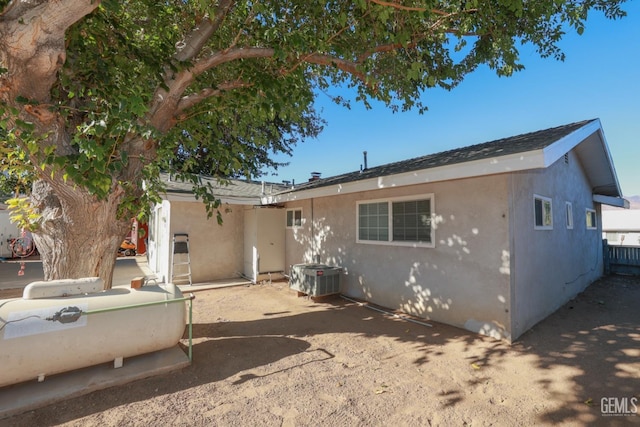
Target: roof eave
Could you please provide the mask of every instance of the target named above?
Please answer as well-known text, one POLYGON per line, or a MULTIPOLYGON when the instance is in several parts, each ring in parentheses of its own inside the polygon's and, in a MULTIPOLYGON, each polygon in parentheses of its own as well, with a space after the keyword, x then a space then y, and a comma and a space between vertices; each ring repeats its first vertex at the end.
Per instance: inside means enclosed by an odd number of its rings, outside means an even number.
POLYGON ((622 197, 614 197, 603 195, 597 194, 593 194, 593 201, 599 203, 611 206, 618 207, 626 209, 630 209, 630 202, 622 197))
MULTIPOLYGON (((598 132, 604 148, 605 154, 615 186, 617 192, 617 196, 622 197, 623 195, 621 188, 615 168, 610 150, 603 131, 602 127, 600 127, 598 132)), ((629 202, 625 200, 627 204, 626 208, 630 208, 628 207, 629 202)))
MULTIPOLYGON (((594 194, 606 187, 614 189, 602 195, 617 198, 622 197, 622 193, 609 148, 599 119, 594 119, 585 125, 548 146, 544 149, 545 163, 545 167, 549 166, 554 163, 567 153, 575 148, 583 142, 590 148, 594 148, 590 139, 592 135, 597 134, 597 139, 602 155, 602 160, 593 166, 599 170, 593 170, 589 167, 585 171, 591 183, 596 183, 594 186, 594 194), (606 177, 603 182, 601 177, 603 173, 606 177)), ((590 150, 592 156, 597 156, 600 154, 593 154, 593 150, 590 150)), ((617 203, 612 206, 618 206, 617 203)))
POLYGON ((622 194, 613 162, 599 119, 594 119, 572 132, 541 149, 436 167, 360 180, 328 185, 262 197, 262 203, 277 203, 365 191, 475 177, 534 169, 547 168, 597 132, 597 139, 604 155, 602 161, 597 161, 597 171, 586 170, 586 172, 591 181, 599 183, 594 186, 594 193, 602 191, 602 187, 613 188, 605 194, 597 194, 607 201, 601 203, 624 207, 622 194), (596 179, 604 171, 604 184, 596 179))
POLYGON ((595 119, 565 136, 550 144, 543 149, 545 161, 544 164, 545 168, 551 165, 561 158, 567 153, 573 149, 595 132, 599 130, 601 137, 603 134, 601 124, 599 119, 595 119))
POLYGON ((261 199, 263 204, 281 203, 291 201, 345 194, 389 188, 467 178, 533 169, 544 167, 544 155, 543 150, 535 150, 519 153, 479 160, 402 173, 383 176, 362 180, 324 186, 310 189, 265 196, 261 199))
MULTIPOLYGON (((237 205, 261 205, 261 198, 258 196, 253 197, 245 196, 216 196, 222 204, 237 205)), ((162 199, 172 202, 202 202, 201 200, 197 199, 192 192, 167 192, 160 195, 162 199)))

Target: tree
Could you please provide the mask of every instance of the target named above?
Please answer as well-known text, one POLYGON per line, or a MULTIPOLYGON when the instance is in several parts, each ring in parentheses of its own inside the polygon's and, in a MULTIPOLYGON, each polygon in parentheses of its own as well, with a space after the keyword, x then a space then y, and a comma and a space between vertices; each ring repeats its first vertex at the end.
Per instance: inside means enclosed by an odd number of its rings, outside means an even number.
POLYGON ((380 100, 394 110, 424 109, 421 98, 425 90, 437 86, 450 89, 483 63, 505 77, 523 68, 518 59, 518 44, 532 43, 543 57, 564 58, 557 44, 568 27, 582 33, 588 12, 599 9, 609 18, 622 17, 621 0, 506 0, 498 2, 491 0, 388 0, 322 1, 278 0, 259 2, 242 0, 194 1, 33 0, 0 0, 0 128, 3 135, 0 150, 24 161, 21 165, 35 175, 30 201, 39 218, 35 238, 43 260, 45 279, 68 278, 99 275, 110 287, 116 251, 129 226, 129 220, 149 198, 141 182, 158 183, 158 170, 180 168, 177 173, 201 172, 200 165, 223 176, 256 174, 262 163, 278 166, 269 160, 269 152, 289 152, 293 144, 320 131, 321 123, 313 107, 315 95, 333 85, 345 85, 358 91, 357 101, 380 100))
POLYGON ((3 154, 0 158, 0 203, 5 202, 8 198, 17 197, 21 195, 27 194, 32 183, 33 177, 30 165, 24 161, 23 153, 7 150, 3 152, 6 147, 0 145, 0 154, 3 154))

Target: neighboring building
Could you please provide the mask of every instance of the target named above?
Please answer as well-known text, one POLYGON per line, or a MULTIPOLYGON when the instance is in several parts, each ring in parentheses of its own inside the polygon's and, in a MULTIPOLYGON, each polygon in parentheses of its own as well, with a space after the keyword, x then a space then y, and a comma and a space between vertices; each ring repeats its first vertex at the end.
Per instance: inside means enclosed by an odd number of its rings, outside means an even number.
MULTIPOLYGON (((257 205, 271 206, 279 211, 280 225, 270 221, 269 233, 284 236, 284 241, 272 246, 287 274, 292 264, 316 262, 343 267, 341 292, 348 296, 501 339, 514 340, 589 285, 603 274, 601 204, 626 207, 599 120, 590 120, 545 130, 322 179, 318 179, 278 192, 260 191, 239 203, 227 199, 223 227, 211 222, 200 224, 204 207, 181 201, 171 194, 156 211, 156 236, 166 241, 172 233, 190 226, 201 239, 202 263, 218 264, 219 276, 233 277, 255 261, 255 236, 261 236, 268 227, 254 227, 244 212, 258 210, 257 205), (170 219, 162 216, 171 209, 170 219)), ((158 257, 157 270, 169 259, 164 254, 158 257)))
POLYGON ((21 236, 21 231, 10 219, 10 212, 7 208, 7 204, 0 203, 0 258, 8 258, 12 255, 9 242, 10 240, 21 236))
POLYGON ((629 210, 603 210, 602 215, 602 220, 603 238, 607 239, 609 245, 632 246, 640 246, 640 209, 633 209, 629 210))

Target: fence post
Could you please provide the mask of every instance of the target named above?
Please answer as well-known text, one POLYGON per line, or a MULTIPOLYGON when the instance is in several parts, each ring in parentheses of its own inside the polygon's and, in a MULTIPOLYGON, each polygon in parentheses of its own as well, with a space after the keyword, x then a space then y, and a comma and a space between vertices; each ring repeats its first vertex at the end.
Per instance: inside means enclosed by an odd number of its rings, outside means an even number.
POLYGON ((608 241, 607 239, 603 239, 602 243, 603 247, 603 254, 604 270, 604 274, 609 276, 610 272, 610 261, 609 252, 608 241))

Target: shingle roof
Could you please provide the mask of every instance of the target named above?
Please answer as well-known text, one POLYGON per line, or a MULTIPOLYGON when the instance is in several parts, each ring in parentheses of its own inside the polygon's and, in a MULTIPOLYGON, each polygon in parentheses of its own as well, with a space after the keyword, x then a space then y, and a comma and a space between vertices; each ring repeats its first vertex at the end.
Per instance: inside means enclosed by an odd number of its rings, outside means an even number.
POLYGON ((304 183, 297 185, 295 189, 287 190, 282 193, 306 190, 332 185, 421 170, 507 155, 543 149, 594 120, 586 120, 578 122, 501 139, 415 158, 369 168, 362 171, 357 171, 304 183))
MULTIPOLYGON (((254 198, 259 199, 263 194, 263 182, 232 179, 227 182, 222 183, 213 177, 203 176, 199 176, 205 186, 210 184, 214 190, 214 195, 219 198, 231 197, 250 198, 254 198)), ((193 194, 193 183, 186 181, 181 181, 174 179, 170 179, 170 175, 166 173, 161 173, 161 180, 165 183, 167 193, 182 194, 193 194)), ((265 193, 269 194, 281 191, 288 187, 281 184, 265 183, 265 193)))

